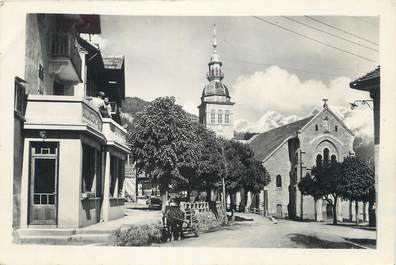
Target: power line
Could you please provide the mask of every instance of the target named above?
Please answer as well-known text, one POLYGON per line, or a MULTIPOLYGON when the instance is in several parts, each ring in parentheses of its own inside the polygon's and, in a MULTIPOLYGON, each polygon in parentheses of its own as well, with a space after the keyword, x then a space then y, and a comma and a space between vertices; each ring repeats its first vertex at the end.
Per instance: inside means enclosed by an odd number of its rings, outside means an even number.
POLYGON ((343 52, 366 60, 372 62, 376 63, 377 62, 373 60, 367 57, 366 57, 350 52, 337 47, 321 41, 310 37, 292 30, 274 23, 259 17, 255 16, 252 16, 255 18, 264 22, 280 28, 287 31, 291 32, 298 35, 302 37, 313 41, 321 44, 328 47, 338 50, 343 52))
POLYGON ((342 40, 349 42, 362 47, 378 52, 380 51, 378 50, 373 48, 362 44, 348 39, 344 38, 332 33, 326 31, 321 29, 307 24, 296 20, 288 17, 287 16, 283 16, 284 18, 294 22, 296 23, 307 27, 318 31, 329 35, 342 40))
MULTIPOLYGON (((341 74, 336 74, 320 72, 310 71, 298 68, 290 67, 278 64, 270 63, 260 63, 247 61, 236 59, 229 58, 227 57, 223 57, 224 60, 228 61, 232 61, 246 64, 261 65, 265 65, 269 66, 273 65, 290 70, 291 70, 308 73, 313 74, 323 75, 328 76, 334 77, 341 76, 341 74)), ((224 66, 224 69, 231 69, 240 71, 240 69, 232 68, 233 67, 224 66)))
POLYGON ((344 30, 329 24, 317 19, 310 16, 304 16, 306 17, 321 24, 325 25, 339 31, 350 35, 365 41, 373 44, 379 46, 379 44, 373 41, 367 39, 360 36, 344 30))

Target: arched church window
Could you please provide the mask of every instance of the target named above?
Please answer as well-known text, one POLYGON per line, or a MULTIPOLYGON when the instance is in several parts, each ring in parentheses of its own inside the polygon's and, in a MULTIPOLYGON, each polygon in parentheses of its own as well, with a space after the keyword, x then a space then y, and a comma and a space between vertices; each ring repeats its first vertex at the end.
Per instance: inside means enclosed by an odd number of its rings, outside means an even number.
POLYGON ((336 124, 335 126, 335 132, 339 131, 338 130, 338 126, 336 124))
POLYGON ((276 178, 276 187, 280 187, 278 188, 282 187, 282 182, 281 175, 277 175, 276 178))
POLYGON ((320 154, 318 154, 316 158, 316 167, 321 167, 322 165, 322 155, 320 154))
POLYGON ((323 151, 323 157, 324 163, 328 163, 329 161, 329 149, 327 148, 326 147, 323 151))
POLYGON ((225 112, 225 123, 228 124, 229 122, 229 112, 227 109, 225 112))
POLYGON ((222 121, 222 116, 223 114, 221 110, 219 110, 218 113, 218 123, 220 123, 221 125, 222 121))
POLYGON ((211 110, 211 123, 214 124, 215 122, 215 110, 211 110))
POLYGON ((336 155, 332 154, 334 155, 331 155, 331 163, 333 163, 337 162, 337 160, 336 155))
POLYGON ((315 127, 315 131, 318 131, 318 125, 316 123, 315 127))

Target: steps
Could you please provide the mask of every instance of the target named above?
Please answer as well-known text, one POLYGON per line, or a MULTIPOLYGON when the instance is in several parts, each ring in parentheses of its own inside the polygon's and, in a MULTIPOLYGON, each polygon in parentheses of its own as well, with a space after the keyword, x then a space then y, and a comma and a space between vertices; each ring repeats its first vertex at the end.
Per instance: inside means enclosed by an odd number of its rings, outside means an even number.
POLYGON ((101 230, 79 229, 40 228, 29 228, 27 229, 18 229, 16 232, 16 243, 25 244, 39 244, 62 245, 84 245, 88 244, 93 245, 106 245, 110 243, 111 235, 112 230, 101 230))

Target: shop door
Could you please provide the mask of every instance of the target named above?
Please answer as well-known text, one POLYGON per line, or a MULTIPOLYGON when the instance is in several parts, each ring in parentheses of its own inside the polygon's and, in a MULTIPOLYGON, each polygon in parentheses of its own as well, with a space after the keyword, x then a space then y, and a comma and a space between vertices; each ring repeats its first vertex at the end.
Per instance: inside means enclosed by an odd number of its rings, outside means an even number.
POLYGON ((58 147, 57 143, 49 143, 42 142, 38 143, 32 143, 31 148, 31 169, 29 206, 29 224, 33 224, 52 225, 57 224, 57 186, 58 178, 57 174, 58 162, 58 147))

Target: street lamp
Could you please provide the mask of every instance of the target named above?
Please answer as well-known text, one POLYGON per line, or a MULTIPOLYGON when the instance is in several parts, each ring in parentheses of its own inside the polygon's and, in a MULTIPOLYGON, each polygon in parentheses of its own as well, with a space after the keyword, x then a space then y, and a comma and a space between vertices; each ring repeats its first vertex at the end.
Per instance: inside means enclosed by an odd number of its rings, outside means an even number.
POLYGON ((360 103, 362 105, 367 105, 372 111, 372 106, 369 104, 374 102, 372 101, 374 100, 356 100, 352 103, 348 103, 351 105, 351 110, 356 109, 354 108, 358 107, 357 103, 360 103))

